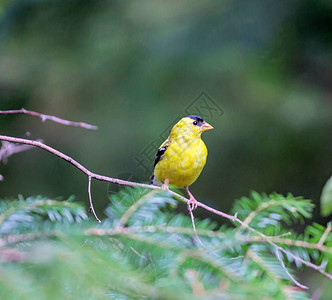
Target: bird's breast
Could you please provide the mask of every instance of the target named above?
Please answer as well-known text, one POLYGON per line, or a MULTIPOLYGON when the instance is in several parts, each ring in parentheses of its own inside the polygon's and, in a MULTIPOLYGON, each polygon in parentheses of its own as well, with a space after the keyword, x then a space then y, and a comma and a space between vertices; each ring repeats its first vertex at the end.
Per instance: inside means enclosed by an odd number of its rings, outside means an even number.
POLYGON ((185 142, 185 140, 175 141, 177 142, 171 142, 160 162, 156 165, 155 174, 158 180, 162 182, 167 178, 168 178, 171 184, 174 184, 180 187, 191 185, 199 176, 206 162, 207 156, 207 150, 205 144, 200 138, 190 143, 185 142))

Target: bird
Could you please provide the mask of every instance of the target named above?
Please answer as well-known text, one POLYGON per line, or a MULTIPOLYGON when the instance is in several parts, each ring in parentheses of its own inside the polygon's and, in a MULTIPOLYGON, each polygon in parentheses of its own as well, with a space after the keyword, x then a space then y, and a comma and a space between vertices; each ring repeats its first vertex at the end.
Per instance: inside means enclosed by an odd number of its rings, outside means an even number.
POLYGON ((188 116, 184 117, 173 126, 167 139, 162 143, 157 152, 155 157, 153 174, 150 178, 153 185, 163 184, 161 186, 164 190, 168 190, 170 184, 174 185, 180 188, 185 188, 185 189, 189 196, 188 207, 191 211, 197 208, 197 201, 190 191, 189 188, 197 179, 205 166, 208 154, 206 145, 201 138, 201 134, 205 131, 215 128, 209 124, 200 117, 193 115, 188 116))

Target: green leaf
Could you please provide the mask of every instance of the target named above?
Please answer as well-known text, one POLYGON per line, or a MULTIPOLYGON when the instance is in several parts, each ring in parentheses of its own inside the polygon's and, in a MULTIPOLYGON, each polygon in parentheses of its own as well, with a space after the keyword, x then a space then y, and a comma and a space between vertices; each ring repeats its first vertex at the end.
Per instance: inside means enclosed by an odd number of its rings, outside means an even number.
POLYGON ((321 200, 320 198, 321 208, 321 212, 322 216, 327 216, 331 214, 332 212, 332 175, 326 183, 322 191, 321 200))

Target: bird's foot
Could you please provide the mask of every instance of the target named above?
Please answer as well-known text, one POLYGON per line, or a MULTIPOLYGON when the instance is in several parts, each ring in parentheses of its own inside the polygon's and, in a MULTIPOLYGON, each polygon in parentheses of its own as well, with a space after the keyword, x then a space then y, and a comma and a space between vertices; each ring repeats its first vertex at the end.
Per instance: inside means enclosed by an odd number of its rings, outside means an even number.
POLYGON ((188 202, 187 201, 188 209, 192 211, 196 209, 198 205, 198 201, 191 195, 191 196, 188 202))
POLYGON ((166 190, 164 191, 169 191, 169 179, 165 179, 164 183, 162 184, 161 189, 166 190))
POLYGON ((162 184, 161 189, 165 191, 169 191, 169 186, 165 184, 162 184))
POLYGON ((191 211, 196 209, 198 205, 198 201, 195 198, 191 193, 192 192, 190 192, 188 187, 185 187, 186 190, 189 196, 189 199, 187 203, 188 207, 189 210, 191 211))

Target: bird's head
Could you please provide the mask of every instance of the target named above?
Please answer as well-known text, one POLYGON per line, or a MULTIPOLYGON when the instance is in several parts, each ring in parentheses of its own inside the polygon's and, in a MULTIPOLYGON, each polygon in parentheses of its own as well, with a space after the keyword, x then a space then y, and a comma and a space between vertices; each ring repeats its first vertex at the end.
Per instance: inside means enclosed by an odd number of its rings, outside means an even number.
POLYGON ((202 132, 213 129, 214 128, 200 117, 192 115, 190 115, 183 118, 173 127, 170 135, 174 138, 180 137, 180 136, 185 138, 192 139, 199 137, 200 137, 202 132))

